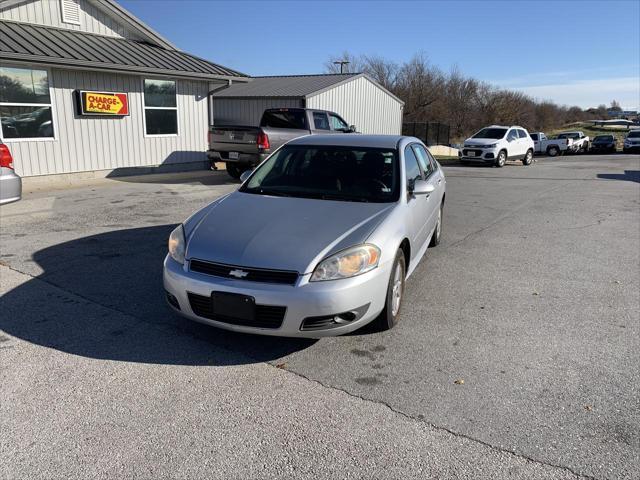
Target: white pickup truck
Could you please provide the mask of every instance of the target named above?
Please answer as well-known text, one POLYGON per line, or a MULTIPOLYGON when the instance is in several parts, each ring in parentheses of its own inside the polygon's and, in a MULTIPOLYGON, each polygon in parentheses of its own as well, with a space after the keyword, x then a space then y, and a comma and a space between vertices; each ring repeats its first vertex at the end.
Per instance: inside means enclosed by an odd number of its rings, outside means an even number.
POLYGON ((572 153, 585 152, 589 151, 589 145, 590 139, 580 131, 573 131, 571 132, 562 132, 552 139, 547 138, 543 132, 536 132, 529 134, 534 142, 534 152, 537 154, 546 154, 553 157, 568 152, 572 153))

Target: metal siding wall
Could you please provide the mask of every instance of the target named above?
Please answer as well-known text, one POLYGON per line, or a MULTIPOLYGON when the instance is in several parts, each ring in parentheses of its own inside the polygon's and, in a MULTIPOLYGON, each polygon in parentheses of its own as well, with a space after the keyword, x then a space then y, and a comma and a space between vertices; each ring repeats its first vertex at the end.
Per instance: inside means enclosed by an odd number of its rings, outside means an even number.
POLYGON ((17 141, 5 140, 13 155, 17 172, 24 176, 64 173, 186 162, 206 161, 208 117, 207 108, 208 82, 177 80, 178 129, 180 134, 176 137, 144 137, 142 94, 142 77, 127 75, 77 71, 60 69, 51 71, 52 96, 54 119, 55 141, 17 141), (74 93, 75 89, 128 92, 130 115, 126 117, 78 117, 75 110, 74 93))
POLYGON ((347 123, 354 124, 359 132, 370 134, 389 134, 400 135, 402 128, 402 104, 365 77, 362 77, 330 89, 307 99, 307 107, 333 111, 342 116, 347 123))
POLYGON ((270 98, 260 99, 248 98, 244 99, 222 98, 213 97, 213 102, 214 124, 221 125, 226 124, 235 125, 258 126, 264 110, 271 108, 293 108, 302 106, 302 99, 280 98, 270 98))
POLYGON ((80 7, 80 25, 71 24, 62 22, 60 0, 37 0, 19 4, 13 7, 0 10, 0 19, 45 25, 111 36, 130 38, 136 38, 136 36, 113 18, 105 14, 88 0, 78 0, 80 7))

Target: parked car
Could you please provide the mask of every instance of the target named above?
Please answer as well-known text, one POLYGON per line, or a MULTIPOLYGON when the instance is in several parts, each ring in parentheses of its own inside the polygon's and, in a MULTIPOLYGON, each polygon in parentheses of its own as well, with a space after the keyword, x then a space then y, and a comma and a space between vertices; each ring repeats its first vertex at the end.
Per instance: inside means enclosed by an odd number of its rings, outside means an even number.
POLYGON ((617 140, 615 136, 611 134, 605 135, 597 135, 593 140, 591 144, 590 151, 594 153, 615 153, 617 150, 617 140))
POLYGON ((534 142, 534 154, 546 154, 553 157, 564 154, 568 149, 569 143, 573 141, 567 138, 559 139, 549 139, 542 131, 529 134, 534 142))
POLYGON ((493 125, 482 129, 471 137, 465 140, 463 147, 459 154, 461 162, 478 162, 503 167, 507 160, 522 160, 523 165, 530 165, 533 159, 534 143, 526 130, 518 126, 503 126, 493 125))
POLYGON ((9 149, 5 144, 0 141, 0 204, 4 204, 20 200, 22 192, 22 182, 20 177, 15 173, 13 165, 13 159, 9 149))
POLYGON ((413 137, 364 135, 307 136, 290 141, 254 170, 243 174, 243 183, 238 190, 218 199, 193 215, 171 233, 164 265, 164 284, 169 305, 187 318, 229 330, 270 335, 311 338, 349 333, 373 321, 383 331, 398 323, 405 282, 414 270, 428 247, 440 243, 446 183, 443 171, 421 141, 413 137))
POLYGON ((624 139, 623 148, 624 153, 627 153, 640 150, 640 129, 636 130, 631 130, 624 139))
POLYGON ((242 126, 226 126, 214 125, 209 128, 209 147, 208 156, 211 162, 225 162, 228 174, 234 178, 239 178, 242 172, 257 165, 271 153, 288 141, 304 135, 309 135, 339 133, 355 133, 355 126, 350 126, 336 113, 322 110, 295 108, 267 109, 262 116, 260 127, 242 126))
POLYGON ((589 137, 584 135, 583 131, 572 131, 568 132, 563 132, 557 135, 555 139, 567 140, 567 148, 568 152, 575 153, 585 153, 589 151, 590 143, 589 137))

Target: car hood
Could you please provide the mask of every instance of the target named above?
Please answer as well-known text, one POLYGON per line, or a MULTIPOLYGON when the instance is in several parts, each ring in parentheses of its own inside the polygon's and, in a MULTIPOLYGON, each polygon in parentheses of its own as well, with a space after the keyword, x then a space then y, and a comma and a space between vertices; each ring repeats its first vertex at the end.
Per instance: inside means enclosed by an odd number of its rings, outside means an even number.
POLYGON ((197 224, 187 234, 187 259, 194 258, 247 267, 293 270, 303 273, 309 273, 320 259, 345 248, 364 242, 375 228, 392 209, 395 204, 379 203, 344 202, 286 197, 276 197, 236 192, 206 207, 197 224))
POLYGON ((465 140, 464 145, 488 145, 500 142, 503 139, 479 139, 469 138, 465 140))

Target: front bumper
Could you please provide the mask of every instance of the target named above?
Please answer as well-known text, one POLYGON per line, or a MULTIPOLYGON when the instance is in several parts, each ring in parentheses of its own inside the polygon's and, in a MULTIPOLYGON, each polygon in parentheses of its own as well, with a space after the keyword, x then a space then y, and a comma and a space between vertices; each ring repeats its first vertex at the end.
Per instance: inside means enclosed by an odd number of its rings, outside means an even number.
POLYGON ((499 150, 496 148, 489 149, 485 149, 469 147, 463 147, 459 155, 461 161, 467 162, 490 163, 495 162, 496 157, 499 150))
POLYGON ((240 332, 276 336, 316 338, 339 335, 351 332, 369 323, 381 312, 384 307, 392 262, 380 265, 375 269, 362 275, 348 279, 320 282, 308 282, 310 274, 301 275, 295 286, 252 282, 211 276, 190 271, 167 255, 164 262, 163 282, 165 290, 175 298, 180 306, 179 310, 169 303, 177 312, 189 319, 224 329, 240 332), (237 325, 200 316, 195 313, 189 299, 189 293, 210 298, 213 291, 244 294, 254 297, 256 305, 286 307, 283 321, 279 328, 262 328, 237 325), (347 324, 321 330, 300 330, 304 318, 335 315, 357 309, 369 304, 363 316, 347 324))
POLYGON ((623 151, 625 152, 640 151, 640 143, 635 143, 633 144, 625 144, 623 147, 623 151))

